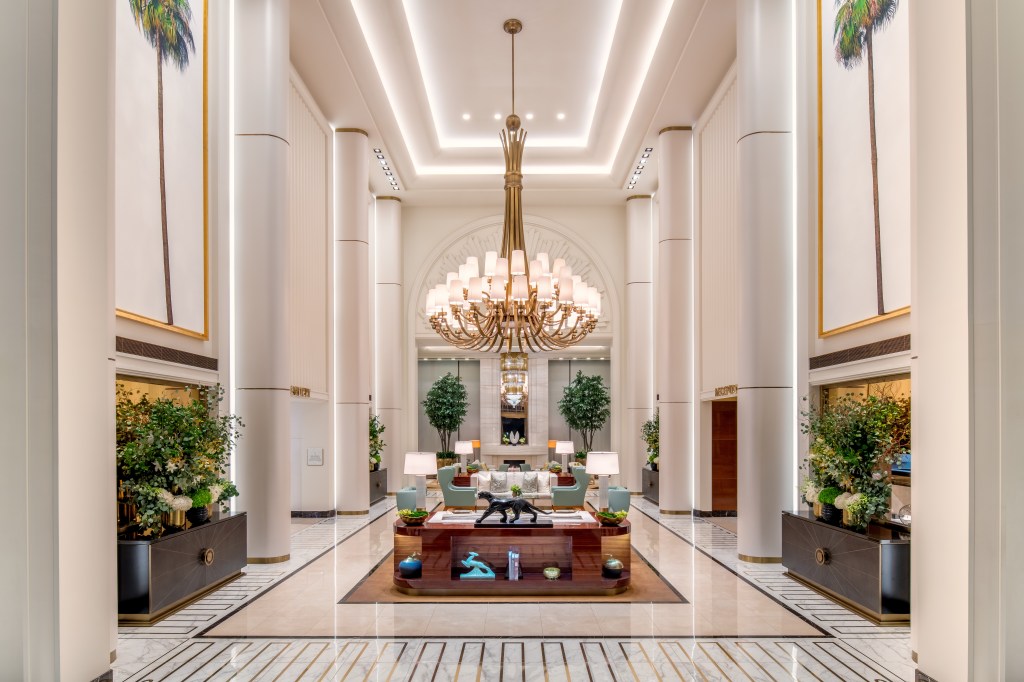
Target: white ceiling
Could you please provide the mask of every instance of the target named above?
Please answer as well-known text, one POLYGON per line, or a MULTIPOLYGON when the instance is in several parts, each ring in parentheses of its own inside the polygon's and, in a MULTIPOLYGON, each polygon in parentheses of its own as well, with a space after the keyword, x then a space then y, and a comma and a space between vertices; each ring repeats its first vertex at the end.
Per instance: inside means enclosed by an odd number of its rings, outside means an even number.
POLYGON ((524 163, 524 203, 619 203, 628 195, 656 191, 657 134, 665 126, 694 124, 735 57, 735 1, 730 0, 296 0, 291 3, 291 60, 332 126, 362 128, 369 132, 371 148, 379 148, 399 180, 399 192, 392 191, 378 163, 371 166, 371 189, 378 194, 396 194, 409 204, 500 203, 504 168, 498 135, 511 108, 511 37, 501 29, 506 18, 520 18, 525 28, 516 38, 516 111, 528 132, 524 163), (655 149, 633 190, 626 186, 646 147, 655 149))

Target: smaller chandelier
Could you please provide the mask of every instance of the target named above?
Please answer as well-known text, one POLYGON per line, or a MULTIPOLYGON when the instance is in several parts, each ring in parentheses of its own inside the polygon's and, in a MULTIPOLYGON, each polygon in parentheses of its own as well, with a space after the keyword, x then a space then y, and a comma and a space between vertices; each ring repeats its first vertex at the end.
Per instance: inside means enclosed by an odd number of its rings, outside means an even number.
POLYGON ((601 292, 585 283, 560 257, 549 263, 548 253, 537 253, 535 259, 527 261, 522 216, 522 157, 526 134, 515 111, 514 37, 523 28, 519 19, 508 19, 502 27, 512 37, 512 110, 500 135, 506 163, 504 179, 505 199, 505 218, 500 252, 486 251, 482 276, 478 257, 469 257, 457 272, 449 272, 445 281, 428 291, 425 312, 434 331, 450 344, 465 350, 547 351, 565 349, 580 342, 596 328, 601 312, 601 292))

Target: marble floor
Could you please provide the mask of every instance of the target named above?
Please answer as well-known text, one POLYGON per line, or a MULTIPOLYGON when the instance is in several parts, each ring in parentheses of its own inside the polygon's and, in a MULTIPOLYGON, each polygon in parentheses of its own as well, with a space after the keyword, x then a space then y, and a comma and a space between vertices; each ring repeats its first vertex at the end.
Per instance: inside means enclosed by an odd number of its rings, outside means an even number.
POLYGON ((780 566, 747 564, 737 560, 735 534, 717 524, 685 517, 660 518, 656 507, 636 498, 630 514, 633 546, 689 603, 544 603, 542 599, 513 603, 415 603, 341 604, 337 602, 392 551, 393 498, 375 505, 368 516, 293 520, 291 561, 275 565, 250 565, 243 577, 151 627, 121 628, 114 678, 133 682, 175 680, 614 680, 913 680, 908 628, 878 627, 787 578, 780 566))

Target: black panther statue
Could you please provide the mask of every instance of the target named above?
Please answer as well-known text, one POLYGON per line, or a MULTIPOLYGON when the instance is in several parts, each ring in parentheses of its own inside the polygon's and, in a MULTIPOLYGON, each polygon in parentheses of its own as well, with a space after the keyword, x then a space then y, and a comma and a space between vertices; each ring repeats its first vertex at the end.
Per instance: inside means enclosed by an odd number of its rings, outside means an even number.
POLYGON ((507 499, 496 499, 489 491, 480 491, 477 495, 478 499, 488 500, 489 506, 481 517, 477 519, 476 523, 482 523, 487 517, 496 512, 501 513, 501 523, 509 523, 508 516, 509 511, 513 512, 512 523, 518 521, 521 513, 526 512, 532 514, 532 522, 537 523, 537 513, 550 514, 550 512, 537 508, 525 499, 518 497, 507 499))

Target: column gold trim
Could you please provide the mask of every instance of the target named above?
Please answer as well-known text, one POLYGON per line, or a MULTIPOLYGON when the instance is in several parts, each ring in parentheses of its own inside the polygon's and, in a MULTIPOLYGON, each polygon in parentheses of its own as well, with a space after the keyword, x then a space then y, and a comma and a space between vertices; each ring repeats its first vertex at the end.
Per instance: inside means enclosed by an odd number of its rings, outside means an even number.
POLYGON ((360 133, 367 137, 368 137, 367 131, 357 128, 337 128, 333 131, 336 133, 360 133))
POLYGON ((401 203, 402 200, 398 197, 394 196, 377 196, 375 200, 380 201, 390 200, 395 201, 401 203))
POLYGON ((337 510, 335 515, 341 516, 364 515, 369 513, 369 510, 363 510, 347 511, 337 510))
POLYGON ((662 509, 658 511, 660 514, 671 515, 688 516, 692 515, 692 510, 668 510, 662 509))
POLYGON ((691 131, 692 133, 693 127, 691 126, 669 126, 660 130, 658 134, 660 135, 666 132, 677 131, 691 131))
POLYGON ((287 561, 290 559, 290 553, 275 557, 247 557, 247 563, 252 564, 268 564, 279 563, 287 561))
POLYGON ((632 195, 626 198, 626 202, 636 199, 652 199, 654 195, 644 194, 638 195, 632 195))
POLYGON ((782 563, 782 557, 758 557, 742 554, 738 554, 738 559, 742 561, 750 563, 765 564, 782 563))

